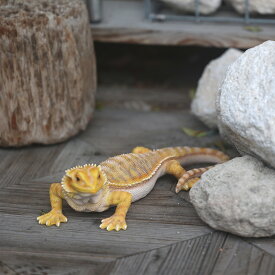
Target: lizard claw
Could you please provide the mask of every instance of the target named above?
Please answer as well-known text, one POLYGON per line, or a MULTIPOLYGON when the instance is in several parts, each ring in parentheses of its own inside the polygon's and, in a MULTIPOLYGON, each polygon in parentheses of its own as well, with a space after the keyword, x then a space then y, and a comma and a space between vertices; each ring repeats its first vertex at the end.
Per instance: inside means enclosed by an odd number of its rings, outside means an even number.
POLYGON ((47 226, 55 225, 59 227, 61 222, 67 222, 67 219, 62 213, 55 210, 52 210, 46 214, 42 215, 38 217, 37 218, 39 224, 45 224, 47 226))
POLYGON ((186 191, 190 190, 195 183, 199 180, 201 179, 197 177, 195 178, 187 179, 183 177, 181 177, 178 182, 176 186, 175 192, 178 193, 182 190, 186 191))
POLYGON ((115 230, 118 231, 122 229, 125 230, 127 229, 127 225, 124 217, 115 215, 114 215, 110 217, 102 220, 101 223, 100 227, 101 229, 105 229, 106 227, 107 231, 115 230))

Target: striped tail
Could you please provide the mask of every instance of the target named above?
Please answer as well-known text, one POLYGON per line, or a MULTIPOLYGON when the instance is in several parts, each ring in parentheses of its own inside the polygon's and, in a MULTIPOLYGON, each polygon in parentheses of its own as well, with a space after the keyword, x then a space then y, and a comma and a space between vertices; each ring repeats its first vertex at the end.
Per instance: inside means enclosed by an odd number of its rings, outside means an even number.
POLYGON ((187 165, 196 163, 200 163, 204 162, 209 163, 222 163, 230 159, 229 158, 229 157, 221 151, 209 148, 190 147, 184 146, 186 147, 177 147, 165 148, 154 151, 162 158, 169 157, 173 157, 177 158, 179 162, 183 165, 187 165))
POLYGON ((180 177, 176 186, 175 192, 177 193, 181 191, 181 190, 188 191, 200 178, 200 176, 208 170, 214 167, 215 166, 210 166, 202 168, 197 168, 189 170, 180 177))
MULTIPOLYGON (((165 148, 157 150, 156 149, 156 153, 163 157, 173 157, 177 159, 183 166, 196 163, 200 163, 204 162, 209 163, 222 163, 230 159, 228 156, 222 152, 214 149, 209 148, 187 147, 175 147, 173 148, 165 148)), ((210 166, 203 168, 196 168, 185 172, 179 179, 176 188, 176 193, 182 190, 188 191, 200 178, 201 175, 208 170, 214 166, 210 166)))

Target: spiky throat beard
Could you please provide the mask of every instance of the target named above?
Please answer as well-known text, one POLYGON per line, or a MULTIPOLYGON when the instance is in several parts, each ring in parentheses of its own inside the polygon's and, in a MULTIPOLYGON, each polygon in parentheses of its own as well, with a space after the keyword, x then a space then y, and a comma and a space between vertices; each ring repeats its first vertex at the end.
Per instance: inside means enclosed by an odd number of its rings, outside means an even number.
POLYGON ((99 168, 99 171, 104 182, 103 187, 103 189, 107 182, 107 177, 105 173, 102 170, 100 166, 101 165, 90 164, 86 164, 82 166, 76 166, 69 169, 65 170, 65 174, 66 173, 63 177, 61 181, 61 185, 64 192, 71 196, 75 194, 80 193, 71 186, 70 181, 71 179, 67 174, 68 173, 73 170, 76 169, 80 169, 89 167, 90 168, 95 167, 99 168))

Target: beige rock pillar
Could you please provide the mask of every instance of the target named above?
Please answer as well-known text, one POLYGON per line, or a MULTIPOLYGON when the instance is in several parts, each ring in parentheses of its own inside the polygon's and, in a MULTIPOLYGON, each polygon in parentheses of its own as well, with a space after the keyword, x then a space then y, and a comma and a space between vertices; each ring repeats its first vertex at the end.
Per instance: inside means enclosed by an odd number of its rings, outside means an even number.
POLYGON ((96 76, 95 57, 86 8, 82 0, 31 0, 27 1, 21 0, 1 0, 0 6, 0 146, 20 146, 35 143, 49 144, 63 141, 85 129, 92 116, 94 109, 94 99, 96 87, 96 76))

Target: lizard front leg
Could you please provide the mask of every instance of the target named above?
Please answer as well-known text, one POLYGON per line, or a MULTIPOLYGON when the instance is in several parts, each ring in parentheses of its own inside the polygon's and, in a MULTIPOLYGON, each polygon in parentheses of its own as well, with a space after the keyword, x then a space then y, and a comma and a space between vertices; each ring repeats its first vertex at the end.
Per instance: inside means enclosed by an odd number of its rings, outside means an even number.
POLYGON ((111 205, 117 205, 116 210, 114 214, 110 217, 102 220, 101 222, 102 222, 100 226, 101 229, 105 229, 105 228, 109 231, 114 230, 118 231, 121 229, 127 230, 127 225, 125 219, 128 210, 131 204, 132 200, 132 196, 130 193, 123 191, 113 191, 108 198, 108 204, 111 205))
POLYGON ((62 187, 60 183, 52 183, 50 187, 50 199, 52 210, 46 214, 42 215, 37 218, 39 224, 44 224, 47 226, 55 225, 59 227, 61 222, 67 222, 67 218, 62 214, 62 199, 64 199, 62 192, 62 187))

